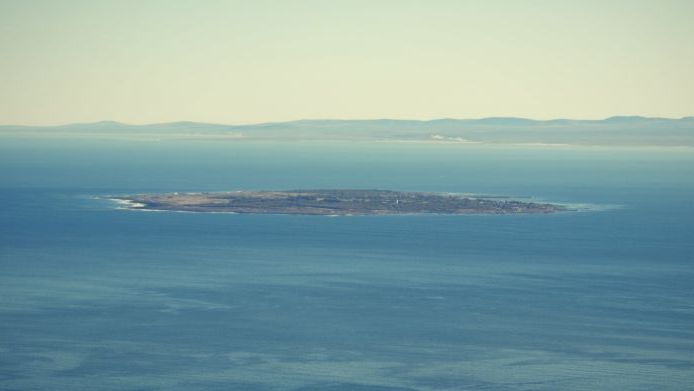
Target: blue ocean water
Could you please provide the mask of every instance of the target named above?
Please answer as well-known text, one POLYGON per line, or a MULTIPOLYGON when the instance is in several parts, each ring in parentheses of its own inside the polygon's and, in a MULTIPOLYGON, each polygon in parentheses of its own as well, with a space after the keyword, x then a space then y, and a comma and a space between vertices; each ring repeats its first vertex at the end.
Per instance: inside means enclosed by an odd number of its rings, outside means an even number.
POLYGON ((0 151, 0 390, 376 390, 694 390, 694 153, 691 149, 530 147, 396 143, 315 143, 51 140, 2 139, 0 151), (592 211, 546 215, 476 216, 360 216, 344 217, 212 214, 125 211, 93 196, 153 192, 301 188, 368 188, 498 194, 591 205, 592 211))

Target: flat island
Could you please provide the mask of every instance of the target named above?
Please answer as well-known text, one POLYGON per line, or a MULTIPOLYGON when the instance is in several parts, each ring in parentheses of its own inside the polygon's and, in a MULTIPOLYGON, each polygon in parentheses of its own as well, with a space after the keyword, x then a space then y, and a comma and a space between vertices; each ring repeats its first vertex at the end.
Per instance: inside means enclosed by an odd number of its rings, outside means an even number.
POLYGON ((171 211, 245 213, 262 214, 335 215, 388 215, 411 214, 490 214, 551 213, 569 210, 564 206, 547 203, 524 202, 505 198, 488 198, 449 193, 404 192, 400 191, 379 190, 330 189, 326 190, 252 191, 219 192, 209 193, 179 193, 109 197, 123 204, 128 209, 171 211))

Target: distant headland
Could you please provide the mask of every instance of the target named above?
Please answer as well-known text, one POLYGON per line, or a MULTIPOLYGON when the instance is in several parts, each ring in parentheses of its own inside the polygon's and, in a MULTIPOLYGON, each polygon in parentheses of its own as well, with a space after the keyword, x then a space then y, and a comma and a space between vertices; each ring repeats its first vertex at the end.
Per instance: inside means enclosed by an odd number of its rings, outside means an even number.
POLYGON ((345 189, 315 190, 304 190, 272 191, 239 191, 231 192, 148 194, 113 197, 108 197, 125 205, 127 209, 199 212, 217 212, 255 214, 328 215, 391 215, 414 214, 544 214, 571 210, 565 206, 547 203, 525 202, 503 197, 475 196, 449 193, 405 192, 401 191, 345 189))

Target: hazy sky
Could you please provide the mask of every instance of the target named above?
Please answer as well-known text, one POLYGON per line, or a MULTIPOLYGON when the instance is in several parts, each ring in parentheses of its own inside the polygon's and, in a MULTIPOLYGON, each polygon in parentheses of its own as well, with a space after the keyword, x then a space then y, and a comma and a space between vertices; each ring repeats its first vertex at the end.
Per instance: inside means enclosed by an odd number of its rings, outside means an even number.
POLYGON ((694 115, 694 1, 442 1, 255 1, 171 1, 68 1, 0 0, 0 124, 53 124, 107 120, 144 123, 184 120, 226 123, 243 123, 312 118, 400 118, 423 119, 442 117, 471 118, 493 116, 600 118, 617 114, 676 117, 694 115))

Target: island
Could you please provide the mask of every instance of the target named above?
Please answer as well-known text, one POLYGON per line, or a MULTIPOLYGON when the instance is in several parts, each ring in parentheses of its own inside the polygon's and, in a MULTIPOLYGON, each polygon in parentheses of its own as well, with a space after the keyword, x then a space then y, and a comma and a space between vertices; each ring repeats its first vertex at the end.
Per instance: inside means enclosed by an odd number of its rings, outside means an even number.
POLYGON ((442 214, 544 214, 565 211, 569 211, 567 207, 555 204, 519 201, 510 198, 451 193, 410 192, 385 190, 333 189, 315 190, 257 191, 246 191, 195 193, 146 194, 127 196, 112 196, 108 198, 119 202, 127 209, 166 211, 244 213, 252 214, 326 215, 331 216, 364 215, 442 214))

